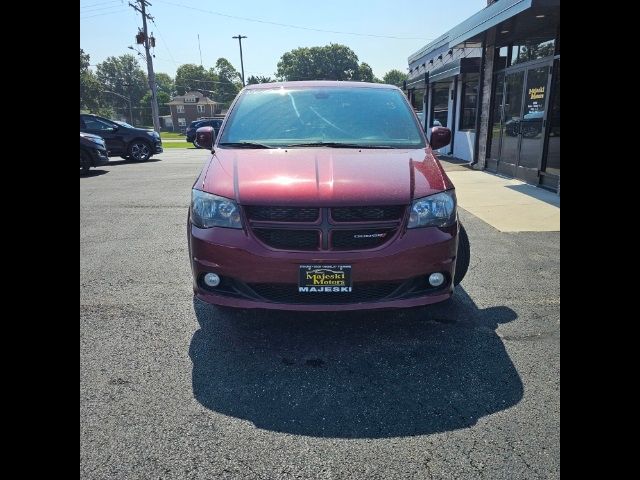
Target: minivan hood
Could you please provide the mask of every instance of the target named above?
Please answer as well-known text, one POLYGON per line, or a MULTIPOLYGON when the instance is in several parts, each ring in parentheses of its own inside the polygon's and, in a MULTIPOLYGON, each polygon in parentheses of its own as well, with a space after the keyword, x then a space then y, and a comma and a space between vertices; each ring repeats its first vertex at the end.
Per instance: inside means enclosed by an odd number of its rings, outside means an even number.
POLYGON ((234 199, 242 205, 296 205, 300 206, 377 205, 408 204, 413 199, 437 193, 454 187, 429 148, 408 150, 308 148, 288 149, 226 149, 218 148, 211 158, 205 175, 198 180, 196 187, 213 194, 234 199))

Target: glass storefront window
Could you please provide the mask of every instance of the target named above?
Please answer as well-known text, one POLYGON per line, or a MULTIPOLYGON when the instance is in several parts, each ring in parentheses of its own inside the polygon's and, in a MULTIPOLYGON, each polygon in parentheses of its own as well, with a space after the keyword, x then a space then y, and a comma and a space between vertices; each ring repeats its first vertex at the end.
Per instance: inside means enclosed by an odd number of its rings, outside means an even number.
POLYGON ((510 66, 554 55, 555 45, 555 40, 553 39, 542 41, 539 39, 532 39, 512 45, 510 66))
POLYGON ((437 125, 435 121, 439 122, 441 126, 447 127, 449 100, 449 84, 439 86, 434 86, 432 101, 433 106, 432 109, 432 117, 433 125, 437 125))
POLYGON ((494 90, 492 104, 493 108, 491 120, 491 132, 490 141, 487 150, 487 158, 488 158, 498 161, 500 154, 501 126, 502 126, 502 112, 504 89, 504 73, 498 73, 494 78, 494 90))
POLYGON ((478 98, 479 80, 479 75, 476 74, 467 76, 462 82, 461 99, 460 121, 459 130, 475 130, 475 124, 478 98))
POLYGON ((425 90, 419 89, 415 89, 417 90, 412 90, 411 98, 411 104, 413 108, 416 112, 422 112, 424 105, 424 100, 425 90))
POLYGON ((499 70, 503 69, 507 67, 508 47, 504 46, 505 47, 495 48, 495 56, 494 60, 495 70, 499 70))

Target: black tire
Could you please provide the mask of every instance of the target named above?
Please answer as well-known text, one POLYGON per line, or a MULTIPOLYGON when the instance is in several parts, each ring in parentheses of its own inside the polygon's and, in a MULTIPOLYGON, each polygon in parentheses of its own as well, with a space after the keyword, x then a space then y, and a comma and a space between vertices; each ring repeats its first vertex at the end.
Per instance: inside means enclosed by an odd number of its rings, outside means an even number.
POLYGON ((454 286, 457 286, 463 279, 467 273, 470 262, 470 243, 465 229, 461 223, 460 225, 458 239, 458 248, 454 278, 454 286))
POLYGON ((91 160, 89 156, 85 151, 81 150, 80 151, 80 173, 82 174, 86 174, 89 172, 91 165, 91 160))
POLYGON ((136 162, 143 162, 148 160, 152 155, 151 144, 144 140, 140 139, 136 139, 131 142, 128 147, 127 152, 127 156, 131 158, 129 159, 136 162))

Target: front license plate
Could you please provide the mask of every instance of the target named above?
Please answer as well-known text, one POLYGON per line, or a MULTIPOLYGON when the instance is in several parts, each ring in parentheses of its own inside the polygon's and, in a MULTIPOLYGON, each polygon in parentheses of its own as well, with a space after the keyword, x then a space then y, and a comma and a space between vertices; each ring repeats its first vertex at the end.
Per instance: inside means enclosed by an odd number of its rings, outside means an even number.
POLYGON ((351 265, 299 265, 299 283, 298 288, 300 293, 315 293, 319 292, 328 293, 349 293, 352 291, 351 270, 351 265))

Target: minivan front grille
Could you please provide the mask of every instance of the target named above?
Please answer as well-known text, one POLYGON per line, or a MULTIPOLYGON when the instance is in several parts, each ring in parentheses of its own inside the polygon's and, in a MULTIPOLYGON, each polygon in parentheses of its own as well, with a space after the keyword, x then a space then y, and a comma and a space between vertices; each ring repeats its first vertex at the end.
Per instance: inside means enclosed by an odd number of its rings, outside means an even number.
POLYGON ((301 251, 328 250, 344 251, 349 250, 365 250, 379 247, 390 241, 397 233, 406 211, 406 206, 396 206, 352 207, 338 207, 326 208, 279 206, 244 206, 243 211, 251 231, 261 242, 274 249, 301 251))
POLYGON ((331 209, 331 216, 334 221, 339 222, 354 222, 377 221, 399 220, 402 216, 406 207, 402 205, 394 206, 381 206, 367 207, 363 206, 355 207, 335 207, 331 209))
POLYGON ((271 247, 284 250, 315 250, 319 248, 319 232, 316 230, 296 230, 282 229, 254 228, 253 232, 262 242, 271 247))
POLYGON ((316 222, 319 216, 319 208, 294 207, 272 206, 249 206, 244 209, 249 220, 258 221, 300 222, 316 222))

